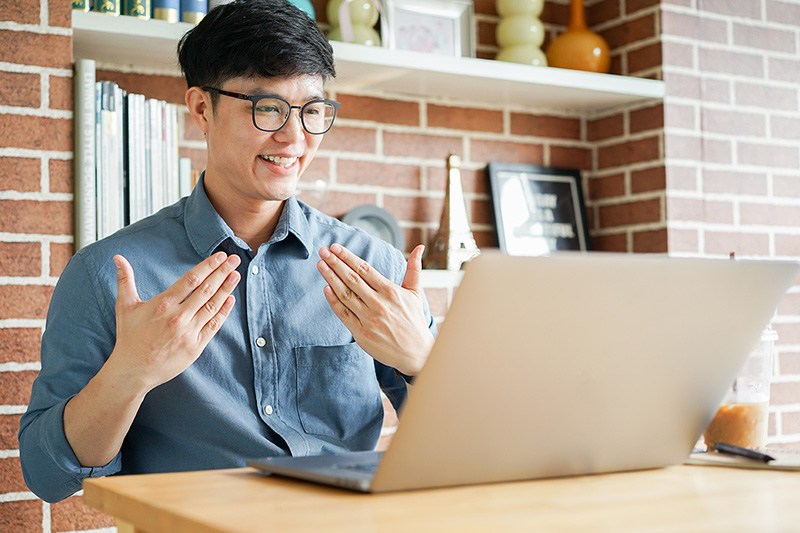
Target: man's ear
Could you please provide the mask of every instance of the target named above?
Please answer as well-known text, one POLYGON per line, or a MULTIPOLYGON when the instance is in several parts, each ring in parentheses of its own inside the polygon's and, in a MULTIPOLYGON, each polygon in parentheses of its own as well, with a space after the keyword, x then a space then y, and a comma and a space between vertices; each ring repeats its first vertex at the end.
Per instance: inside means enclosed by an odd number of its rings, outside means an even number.
POLYGON ((185 100, 190 116, 195 124, 204 134, 208 132, 208 121, 209 115, 213 112, 209 93, 196 86, 188 88, 185 94, 185 100))

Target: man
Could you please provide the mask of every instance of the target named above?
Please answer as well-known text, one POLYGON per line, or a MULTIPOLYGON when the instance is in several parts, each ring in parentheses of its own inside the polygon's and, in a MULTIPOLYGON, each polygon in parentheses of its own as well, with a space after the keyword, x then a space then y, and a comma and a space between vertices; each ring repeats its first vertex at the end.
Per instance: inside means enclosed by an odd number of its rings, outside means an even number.
POLYGON ((325 132, 332 126, 338 104, 325 99, 323 83, 334 71, 331 47, 312 20, 283 0, 244 0, 213 9, 179 44, 179 58, 188 86, 185 99, 192 119, 207 137, 208 165, 191 196, 78 252, 68 264, 54 292, 42 341, 42 370, 33 387, 30 405, 20 424, 20 455, 26 483, 41 498, 55 502, 79 490, 85 476, 242 466, 246 458, 282 454, 305 455, 374 448, 382 425, 381 388, 398 407, 406 395, 406 379, 420 370, 432 344, 434 325, 419 286, 422 246, 415 248, 406 264, 400 252, 299 202, 293 195, 300 176, 312 160, 325 132))

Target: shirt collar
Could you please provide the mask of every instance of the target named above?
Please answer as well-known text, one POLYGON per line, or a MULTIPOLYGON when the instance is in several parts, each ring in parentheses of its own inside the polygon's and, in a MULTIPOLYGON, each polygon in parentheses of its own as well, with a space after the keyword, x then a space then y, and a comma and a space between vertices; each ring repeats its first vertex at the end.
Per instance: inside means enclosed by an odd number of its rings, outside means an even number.
MULTIPOLYGON (((185 225, 188 238, 199 255, 203 257, 209 257, 219 246, 224 241, 230 238, 240 246, 247 248, 243 241, 235 236, 233 231, 216 211, 207 196, 204 186, 204 172, 199 177, 196 185, 187 200, 185 210, 185 225)), ((306 260, 313 252, 313 241, 308 219, 304 209, 296 197, 292 196, 284 204, 284 208, 269 243, 285 240, 289 235, 293 235, 304 248, 306 260)))

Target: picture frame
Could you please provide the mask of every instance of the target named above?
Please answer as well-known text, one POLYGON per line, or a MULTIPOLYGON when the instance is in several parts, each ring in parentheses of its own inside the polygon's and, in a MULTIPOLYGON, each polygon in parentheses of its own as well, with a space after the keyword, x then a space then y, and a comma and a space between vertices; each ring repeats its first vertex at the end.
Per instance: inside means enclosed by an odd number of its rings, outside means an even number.
POLYGON ((588 227, 585 218, 585 207, 579 170, 524 164, 490 162, 487 167, 488 171, 499 246, 502 251, 510 255, 542 255, 562 250, 588 251, 590 247, 588 227))
POLYGON ((382 0, 382 40, 384 45, 390 49, 407 50, 456 57, 475 57, 475 47, 474 9, 472 0, 382 0))

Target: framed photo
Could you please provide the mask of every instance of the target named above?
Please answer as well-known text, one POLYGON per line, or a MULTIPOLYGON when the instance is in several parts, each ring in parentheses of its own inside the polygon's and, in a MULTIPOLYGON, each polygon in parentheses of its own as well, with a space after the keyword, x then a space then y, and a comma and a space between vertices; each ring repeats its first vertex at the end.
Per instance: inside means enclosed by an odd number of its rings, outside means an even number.
POLYGON ((488 167, 499 245, 502 251, 510 255, 541 255, 560 250, 586 251, 590 249, 588 229, 585 219, 585 211, 580 172, 575 170, 520 164, 499 163, 491 162, 488 167))
POLYGON ((388 48, 414 51, 458 57, 475 57, 474 22, 473 0, 383 0, 383 42, 388 48))

